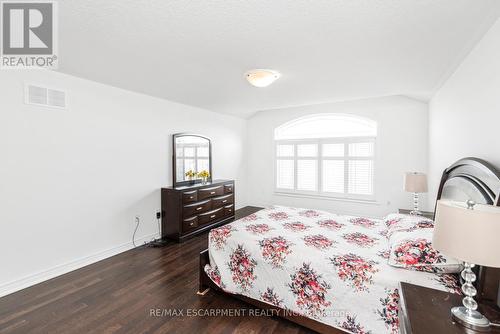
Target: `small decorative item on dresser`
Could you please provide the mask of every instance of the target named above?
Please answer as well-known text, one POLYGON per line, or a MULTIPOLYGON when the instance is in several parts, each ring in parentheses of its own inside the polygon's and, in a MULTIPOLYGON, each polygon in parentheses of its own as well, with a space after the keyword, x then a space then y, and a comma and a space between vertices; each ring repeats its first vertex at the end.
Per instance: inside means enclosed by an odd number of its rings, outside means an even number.
POLYGON ((201 172, 197 173, 198 177, 200 177, 202 180, 202 184, 206 184, 209 177, 210 177, 210 173, 206 170, 202 170, 201 172))
POLYGON ((490 330, 490 322, 484 315, 477 311, 478 305, 474 298, 477 292, 473 284, 476 279, 476 274, 471 270, 476 264, 496 268, 500 268, 500 258, 498 250, 498 237, 500 233, 500 207, 489 205, 480 205, 470 200, 466 203, 438 200, 437 205, 433 242, 434 248, 447 255, 463 261, 465 269, 461 273, 464 283, 461 288, 466 297, 462 299, 463 306, 456 306, 451 309, 453 318, 467 328, 486 331, 490 330))
POLYGON ((427 186, 427 178, 424 173, 414 172, 406 172, 404 180, 404 189, 405 191, 413 193, 414 201, 414 209, 409 214, 415 215, 419 215, 423 214, 419 211, 419 193, 425 193, 428 191, 427 186))
POLYGON ((194 183, 194 177, 198 174, 192 170, 188 170, 185 174, 185 175, 191 183, 194 183))

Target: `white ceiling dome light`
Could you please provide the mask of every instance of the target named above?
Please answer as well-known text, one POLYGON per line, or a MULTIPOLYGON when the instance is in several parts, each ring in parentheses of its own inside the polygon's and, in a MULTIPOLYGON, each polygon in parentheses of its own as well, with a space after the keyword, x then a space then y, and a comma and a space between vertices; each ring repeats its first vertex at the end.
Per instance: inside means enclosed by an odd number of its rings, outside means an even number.
POLYGON ((279 78, 280 78, 281 74, 277 71, 266 69, 256 69, 245 72, 245 76, 248 82, 252 85, 256 87, 266 87, 270 85, 279 78))

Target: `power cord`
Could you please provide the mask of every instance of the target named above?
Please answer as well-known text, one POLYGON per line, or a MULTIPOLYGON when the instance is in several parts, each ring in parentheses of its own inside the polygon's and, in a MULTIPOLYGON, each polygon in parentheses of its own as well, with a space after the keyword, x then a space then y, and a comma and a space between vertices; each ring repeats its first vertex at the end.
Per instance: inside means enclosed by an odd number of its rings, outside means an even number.
POLYGON ((153 238, 152 240, 148 241, 144 241, 143 245, 154 246, 160 241, 161 241, 161 217, 160 219, 161 216, 159 212, 157 214, 157 222, 159 234, 158 232, 159 238, 153 238))
POLYGON ((158 234, 160 237, 161 239, 161 213, 159 212, 158 211, 156 215, 157 219, 158 229, 158 234))
POLYGON ((136 222, 136 227, 135 227, 132 240, 134 248, 135 247, 137 247, 135 241, 135 236, 137 231, 140 224, 140 219, 137 215, 135 218, 136 222))
POLYGON ((159 236, 161 236, 157 239, 152 240, 151 242, 145 243, 147 247, 162 247, 166 245, 167 245, 167 241, 163 239, 162 240, 161 229, 161 221, 162 215, 161 211, 158 211, 156 214, 159 236))

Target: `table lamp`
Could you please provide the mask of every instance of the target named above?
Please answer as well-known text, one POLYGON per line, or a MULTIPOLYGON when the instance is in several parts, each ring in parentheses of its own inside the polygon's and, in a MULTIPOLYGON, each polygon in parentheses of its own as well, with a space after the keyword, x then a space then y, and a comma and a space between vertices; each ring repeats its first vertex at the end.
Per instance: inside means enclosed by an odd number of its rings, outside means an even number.
POLYGON ((477 311, 478 304, 473 298, 478 293, 473 283, 476 279, 476 275, 471 269, 476 265, 492 267, 500 267, 500 253, 498 247, 498 239, 500 235, 500 207, 489 205, 481 205, 469 200, 465 203, 439 200, 437 205, 433 238, 433 247, 444 254, 464 262, 464 269, 461 274, 464 282, 461 288, 465 296, 463 300, 463 306, 453 307, 451 311, 453 318, 465 327, 475 330, 488 330, 490 325, 489 320, 477 311))
POLYGON ((414 196, 414 209, 409 214, 415 215, 419 215, 423 214, 419 211, 419 193, 425 193, 428 191, 427 184, 427 178, 426 174, 417 172, 406 172, 404 180, 404 190, 408 192, 412 192, 414 196))

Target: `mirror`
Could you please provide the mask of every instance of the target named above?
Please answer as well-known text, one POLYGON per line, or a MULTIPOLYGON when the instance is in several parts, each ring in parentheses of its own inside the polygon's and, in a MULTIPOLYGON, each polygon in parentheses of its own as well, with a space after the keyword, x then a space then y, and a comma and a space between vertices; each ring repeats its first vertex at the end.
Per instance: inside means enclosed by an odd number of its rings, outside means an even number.
POLYGON ((173 183, 174 187, 179 186, 184 186, 197 183, 202 183, 211 182, 212 178, 211 161, 211 142, 209 138, 200 135, 190 134, 173 134, 173 183), (209 176, 203 175, 202 171, 207 171, 209 176))

